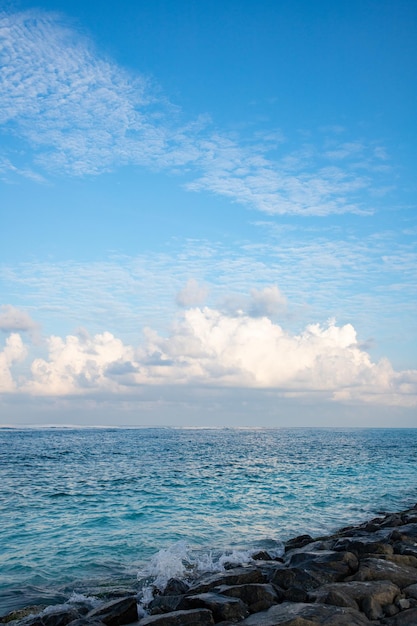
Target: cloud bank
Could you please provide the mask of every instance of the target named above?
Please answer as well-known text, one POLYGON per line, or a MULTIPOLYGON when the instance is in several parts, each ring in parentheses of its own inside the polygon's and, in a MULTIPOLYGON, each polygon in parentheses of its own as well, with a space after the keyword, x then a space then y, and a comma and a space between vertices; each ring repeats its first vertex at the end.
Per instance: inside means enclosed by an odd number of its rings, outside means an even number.
POLYGON ((0 13, 0 39, 2 43, 0 70, 0 130, 6 140, 0 153, 0 172, 5 179, 20 175, 42 183, 46 176, 93 176, 126 165, 135 165, 154 170, 174 172, 188 176, 184 184, 187 190, 209 192, 269 214, 321 215, 372 212, 376 186, 381 193, 381 182, 377 182, 377 172, 387 167, 383 146, 367 146, 360 142, 333 142, 318 149, 309 144, 295 151, 286 146, 281 132, 244 137, 217 129, 204 112, 198 120, 184 120, 182 114, 149 79, 141 75, 134 75, 99 53, 89 39, 70 28, 56 14, 33 12, 0 13), (6 150, 11 140, 20 149, 6 150))
POLYGON ((86 332, 61 338, 53 335, 46 340, 47 356, 33 359, 30 364, 30 374, 13 376, 13 367, 25 358, 27 351, 18 333, 11 334, 0 356, 0 388, 3 392, 28 394, 36 396, 87 396, 97 394, 127 395, 134 398, 143 388, 168 386, 273 390, 284 397, 318 396, 336 402, 355 402, 403 406, 417 406, 417 371, 395 372, 386 358, 374 363, 358 341, 356 331, 350 323, 339 327, 333 319, 324 325, 309 324, 298 334, 291 333, 265 316, 252 317, 246 314, 227 315, 213 308, 188 308, 176 321, 168 337, 164 337, 151 329, 145 329, 145 341, 139 346, 126 345, 111 333, 105 332, 90 337, 86 332))

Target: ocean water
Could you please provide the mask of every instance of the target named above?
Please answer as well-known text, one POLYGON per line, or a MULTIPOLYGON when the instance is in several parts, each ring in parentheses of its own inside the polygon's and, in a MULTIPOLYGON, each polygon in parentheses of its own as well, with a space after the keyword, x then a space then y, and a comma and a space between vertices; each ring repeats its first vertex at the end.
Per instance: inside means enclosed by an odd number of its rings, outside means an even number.
POLYGON ((242 560, 259 548, 279 553, 285 540, 298 534, 322 535, 348 524, 363 521, 381 511, 400 510, 417 502, 417 429, 162 429, 143 428, 53 429, 0 429, 0 615, 27 605, 63 603, 73 594, 95 595, 113 587, 139 588, 155 576, 159 585, 170 575, 186 575, 185 568, 220 570, 225 560, 242 560))

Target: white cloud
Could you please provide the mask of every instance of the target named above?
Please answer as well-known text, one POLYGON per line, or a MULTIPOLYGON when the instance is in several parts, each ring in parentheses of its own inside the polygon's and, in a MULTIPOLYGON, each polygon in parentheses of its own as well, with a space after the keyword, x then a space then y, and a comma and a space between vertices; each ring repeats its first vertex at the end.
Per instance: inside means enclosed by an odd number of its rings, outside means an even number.
POLYGON ((200 304, 205 300, 208 294, 208 289, 206 285, 199 284, 198 281, 191 277, 187 282, 184 288, 179 291, 176 296, 176 302, 178 306, 186 308, 192 306, 200 304))
POLYGON ((32 378, 24 388, 31 393, 43 395, 56 395, 81 394, 93 390, 101 389, 111 392, 117 392, 118 386, 106 374, 106 369, 111 366, 115 367, 129 361, 133 356, 133 348, 123 345, 122 341, 116 338, 108 331, 91 338, 84 333, 79 336, 68 336, 64 339, 54 336, 50 337, 47 341, 49 353, 49 360, 39 358, 34 360, 31 366, 32 378))
POLYGON ((336 402, 361 402, 385 405, 417 406, 417 371, 395 372, 387 359, 374 362, 358 342, 355 330, 351 324, 339 326, 332 320, 325 325, 310 324, 300 333, 292 334, 266 317, 250 317, 244 314, 231 316, 210 308, 189 308, 176 322, 169 337, 164 337, 150 329, 146 329, 144 343, 137 348, 126 344, 107 331, 91 337, 84 332, 78 336, 70 335, 64 339, 54 336, 47 339, 48 357, 33 359, 31 366, 31 376, 17 385, 11 374, 10 365, 24 356, 25 351, 19 335, 11 335, 1 356, 0 365, 3 390, 21 392, 42 396, 92 395, 98 393, 137 396, 147 387, 179 386, 184 388, 203 387, 260 389, 271 390, 285 397, 320 396, 336 402))
POLYGON ((17 386, 12 374, 11 368, 16 363, 22 361, 26 357, 27 351, 19 334, 13 332, 6 340, 5 348, 0 353, 0 392, 11 392, 16 390, 17 386))
MULTIPOLYGON (((0 73, 0 122, 7 137, 22 141, 12 155, 22 153, 40 169, 55 174, 78 176, 95 175, 128 164, 185 173, 192 179, 185 188, 195 191, 208 191, 270 214, 320 215, 371 212, 374 206, 368 206, 367 194, 375 195, 376 183, 363 174, 364 162, 371 171, 372 159, 379 159, 379 154, 358 142, 332 144, 332 149, 313 150, 309 145, 297 151, 289 150, 276 161, 267 155, 283 141, 280 131, 275 131, 272 138, 256 131, 250 140, 217 131, 204 114, 195 121, 180 121, 181 114, 148 79, 140 75, 133 75, 98 53, 89 40, 68 27, 54 14, 31 11, 12 14, 0 13, 0 35, 3 46, 0 73), (359 151, 363 158, 360 167, 353 162, 359 151), (335 165, 335 157, 343 160, 343 169, 335 165)), ((42 180, 41 175, 26 163, 17 165, 4 153, 0 158, 0 169, 42 180)))

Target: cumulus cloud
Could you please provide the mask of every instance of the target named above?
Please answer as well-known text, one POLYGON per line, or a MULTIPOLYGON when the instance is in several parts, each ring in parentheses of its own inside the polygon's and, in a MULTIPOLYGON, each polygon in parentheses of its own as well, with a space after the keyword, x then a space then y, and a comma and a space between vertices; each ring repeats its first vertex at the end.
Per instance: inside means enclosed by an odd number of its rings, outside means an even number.
POLYGON ((139 395, 144 387, 202 387, 261 389, 270 390, 287 397, 317 396, 337 402, 361 402, 385 405, 417 406, 417 371, 395 372, 387 359, 374 362, 358 341, 356 331, 350 323, 339 327, 333 319, 324 325, 310 324, 298 334, 291 333, 265 316, 251 317, 245 314, 227 315, 217 310, 206 307, 187 309, 173 327, 170 336, 164 337, 151 329, 145 329, 143 344, 137 348, 127 345, 110 333, 49 338, 47 358, 35 358, 31 365, 31 376, 17 386, 11 375, 10 364, 24 357, 25 351, 19 335, 11 335, 0 359, 2 389, 8 391, 23 391, 30 394, 44 396, 87 395, 101 393, 139 395))
POLYGON ((11 368, 14 364, 24 360, 27 353, 27 351, 19 334, 13 332, 6 340, 5 348, 0 353, 0 392, 11 392, 16 390, 17 386, 12 374, 11 368))
POLYGON ((133 359, 133 348, 123 345, 122 340, 115 338, 109 331, 90 337, 85 334, 78 336, 71 335, 63 339, 54 335, 47 340, 49 356, 48 360, 40 358, 34 360, 31 366, 32 379, 26 383, 25 389, 33 394, 50 395, 82 394, 90 390, 101 389, 112 392, 117 391, 118 385, 106 373, 107 368, 113 368, 113 373, 117 374, 117 367, 122 369, 133 359))
POLYGON ((183 289, 178 292, 176 296, 176 302, 178 306, 186 308, 192 306, 198 305, 202 303, 206 298, 208 294, 208 289, 206 285, 203 285, 193 278, 190 278, 187 282, 183 289))
POLYGON ((3 43, 0 67, 0 126, 7 137, 20 142, 19 149, 7 154, 5 141, 0 159, 0 171, 23 175, 41 181, 44 173, 76 176, 95 175, 128 164, 180 173, 186 169, 189 180, 185 188, 192 191, 208 191, 270 214, 324 215, 349 212, 358 213, 369 212, 370 208, 362 203, 367 192, 373 193, 376 182, 369 179, 371 161, 379 158, 363 144, 345 142, 316 152, 305 149, 283 155, 279 161, 270 158, 271 151, 284 142, 279 130, 269 136, 254 132, 253 137, 244 138, 217 130, 204 114, 195 120, 183 120, 181 112, 145 76, 132 74, 99 53, 88 39, 67 26, 53 13, 29 11, 17 13, 0 13, 0 35, 3 43), (359 168, 355 162, 359 148, 362 160, 359 168), (369 163, 368 176, 364 175, 364 162, 369 163), (343 163, 343 168, 336 165, 335 154, 343 163), (18 154, 22 155, 18 164, 12 162, 18 154))

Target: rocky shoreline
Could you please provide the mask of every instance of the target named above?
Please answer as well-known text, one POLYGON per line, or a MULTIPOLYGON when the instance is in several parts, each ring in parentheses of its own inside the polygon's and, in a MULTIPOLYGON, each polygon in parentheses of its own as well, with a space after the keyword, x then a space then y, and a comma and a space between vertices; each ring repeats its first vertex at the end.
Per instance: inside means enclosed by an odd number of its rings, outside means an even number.
POLYGON ((138 605, 137 594, 133 592, 121 597, 110 599, 93 608, 82 602, 77 605, 27 609, 11 613, 0 619, 0 623, 7 623, 11 626, 120 626, 128 624, 139 626, 193 626, 214 625, 225 626, 238 623, 243 626, 353 626, 377 625, 398 626, 417 626, 417 505, 410 509, 395 513, 386 513, 360 525, 346 527, 332 535, 313 539, 308 534, 286 541, 283 558, 273 558, 266 551, 255 554, 250 564, 231 567, 220 573, 203 576, 189 584, 173 578, 169 581, 164 591, 155 596, 146 608, 146 615, 138 605))

